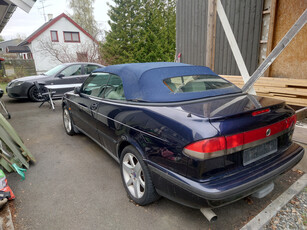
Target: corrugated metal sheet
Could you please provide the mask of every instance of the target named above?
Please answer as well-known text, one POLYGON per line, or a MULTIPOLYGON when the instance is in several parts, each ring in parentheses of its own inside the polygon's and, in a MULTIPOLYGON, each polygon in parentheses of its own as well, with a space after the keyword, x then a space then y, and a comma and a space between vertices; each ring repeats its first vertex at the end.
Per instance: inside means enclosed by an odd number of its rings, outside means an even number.
POLYGON ((206 40, 206 30, 207 20, 208 2, 203 0, 178 0, 177 3, 176 33, 176 44, 177 56, 179 52, 182 54, 181 58, 181 62, 191 64, 201 65, 205 65, 206 40))
MULTIPOLYGON (((258 65, 259 48, 259 44, 261 33, 262 12, 263 6, 263 0, 221 0, 230 24, 234 33, 236 39, 249 73, 252 74, 256 69, 258 65)), ((219 18, 217 16, 216 33, 215 56, 215 72, 222 74, 239 75, 240 73, 232 53, 224 31, 219 18)))
MULTIPOLYGON (((177 9, 176 42, 177 54, 182 52, 181 62, 192 64, 202 65, 206 64, 205 56, 206 50, 206 37, 208 6, 208 1, 202 0, 177 0, 177 9)), ((261 25, 263 0, 222 0, 223 6, 234 33, 248 70, 251 75, 258 66, 259 44, 261 33, 261 25)), ((215 54, 215 71, 219 74, 228 74, 235 75, 240 74, 238 69, 228 42, 218 16, 217 15, 215 54)))

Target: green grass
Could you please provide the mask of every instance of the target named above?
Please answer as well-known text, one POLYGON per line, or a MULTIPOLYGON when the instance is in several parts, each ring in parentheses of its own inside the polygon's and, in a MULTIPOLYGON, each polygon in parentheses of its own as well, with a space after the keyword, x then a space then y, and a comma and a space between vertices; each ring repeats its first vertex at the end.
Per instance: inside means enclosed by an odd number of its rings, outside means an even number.
POLYGON ((6 94, 6 87, 8 83, 0 83, 0 88, 5 91, 6 94))

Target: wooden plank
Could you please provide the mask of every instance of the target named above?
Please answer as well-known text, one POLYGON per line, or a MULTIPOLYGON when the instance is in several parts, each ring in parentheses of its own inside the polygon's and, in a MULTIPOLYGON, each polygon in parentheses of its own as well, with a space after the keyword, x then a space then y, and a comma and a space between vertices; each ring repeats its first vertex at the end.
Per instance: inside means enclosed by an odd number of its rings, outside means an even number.
MULTIPOLYGON (((261 96, 274 98, 284 100, 289 104, 300 106, 307 106, 307 80, 300 79, 278 78, 266 77, 262 77, 255 83, 254 87, 257 93, 257 95, 261 96)), ((222 75, 222 77, 228 80, 240 88, 245 84, 240 76, 222 75)))
MULTIPOLYGON (((203 16, 207 13, 206 5, 206 3, 205 1, 201 1, 201 26, 206 25, 207 21, 207 18, 203 16)), ((206 61, 206 59, 207 47, 201 47, 203 46, 199 47, 201 52, 201 61, 202 65, 205 65, 206 61)), ((201 36, 200 40, 205 42, 206 41, 208 36, 206 32, 202 28, 200 33, 201 35, 201 36)), ((214 72, 214 55, 213 58, 213 64, 212 69, 214 72)), ((212 52, 215 53, 214 48, 213 48, 212 52)), ((214 44, 215 42, 215 35, 214 37, 214 44)), ((214 32, 215 34, 215 30, 214 28, 214 32)), ((214 26, 215 28, 215 25, 214 26)))
MULTIPOLYGON (((275 22, 276 8, 276 4, 277 0, 271 0, 270 13, 270 21, 268 34, 267 51, 266 56, 268 56, 272 50, 273 48, 273 42, 274 30, 275 22)), ((270 66, 264 74, 265 77, 269 77, 270 75, 270 66)))
POLYGON ((207 33, 206 52, 206 66, 212 69, 214 69, 214 60, 215 34, 216 14, 216 0, 209 0, 208 3, 207 29, 207 33))
POLYGON ((307 105, 307 99, 296 98, 292 98, 279 96, 274 96, 266 94, 259 93, 258 95, 260 96, 273 98, 276 99, 283 100, 287 102, 288 104, 302 106, 306 107, 307 105))
MULTIPOLYGON (((267 84, 273 84, 271 85, 278 84, 283 84, 287 85, 303 87, 307 87, 307 80, 305 79, 300 79, 282 78, 265 77, 261 77, 258 81, 256 81, 255 85, 260 84, 266 83, 267 84)), ((235 80, 240 80, 241 76, 224 75, 221 75, 223 78, 231 80, 237 79, 235 80)))
POLYGON ((298 98, 298 96, 296 95, 285 94, 279 93, 270 93, 274 96, 280 96, 285 97, 289 98, 287 97, 294 98, 298 98))

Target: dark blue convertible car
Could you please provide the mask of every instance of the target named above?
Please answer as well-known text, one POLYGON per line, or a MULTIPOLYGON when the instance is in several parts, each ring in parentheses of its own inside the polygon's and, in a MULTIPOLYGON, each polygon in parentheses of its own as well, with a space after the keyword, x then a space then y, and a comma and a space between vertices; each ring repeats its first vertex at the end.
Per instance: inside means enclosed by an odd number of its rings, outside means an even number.
POLYGON ((304 153, 303 148, 291 141, 296 119, 295 112, 282 101, 247 94, 231 83, 215 74, 207 67, 176 63, 137 63, 110 66, 96 70, 87 79, 80 88, 76 88, 73 92, 66 93, 63 99, 63 119, 66 132, 70 135, 81 132, 90 137, 119 163, 124 186, 131 199, 142 206, 148 204, 163 196, 193 208, 219 207, 252 194, 265 195, 273 189, 272 182, 276 177, 290 169, 299 162, 304 153))

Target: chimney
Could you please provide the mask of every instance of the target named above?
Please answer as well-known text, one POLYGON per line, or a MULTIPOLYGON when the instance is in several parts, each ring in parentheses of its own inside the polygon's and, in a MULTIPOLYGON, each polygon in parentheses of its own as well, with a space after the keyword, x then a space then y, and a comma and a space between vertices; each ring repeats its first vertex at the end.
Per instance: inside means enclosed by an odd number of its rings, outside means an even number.
POLYGON ((48 21, 52 20, 53 18, 53 14, 49 14, 47 15, 48 17, 48 21))

